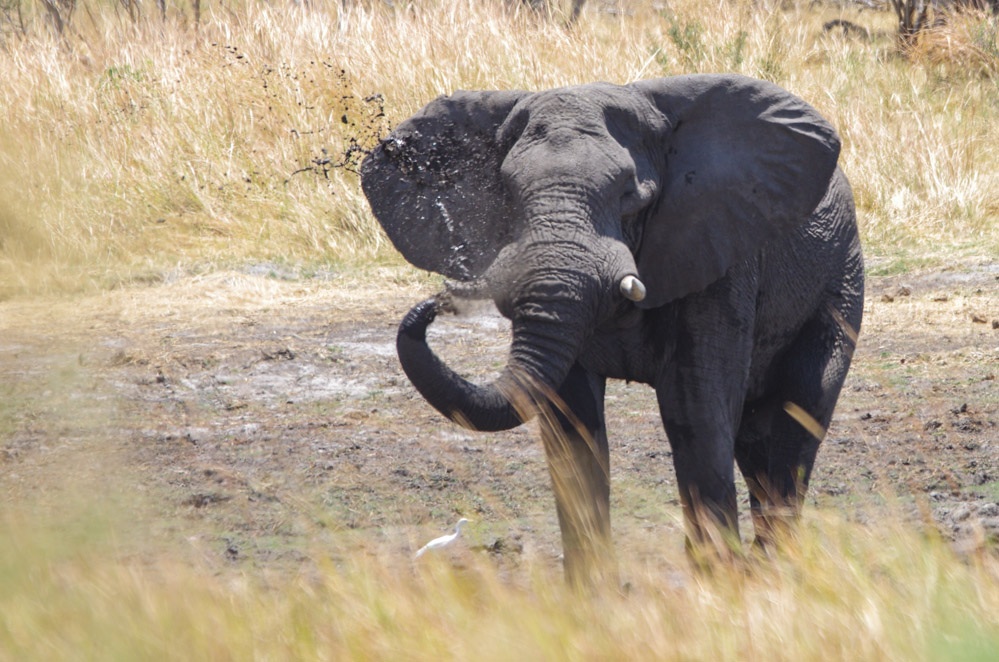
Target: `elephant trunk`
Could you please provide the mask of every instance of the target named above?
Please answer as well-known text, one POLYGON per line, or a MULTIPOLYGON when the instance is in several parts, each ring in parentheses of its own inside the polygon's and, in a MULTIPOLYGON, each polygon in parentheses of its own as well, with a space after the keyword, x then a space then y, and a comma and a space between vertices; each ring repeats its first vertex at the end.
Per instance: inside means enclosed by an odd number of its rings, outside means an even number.
POLYGON ((636 301, 644 297, 645 289, 637 277, 634 259, 627 246, 616 237, 598 234, 594 229, 597 222, 593 204, 583 207, 566 203, 566 198, 549 191, 547 196, 528 196, 524 211, 531 221, 519 240, 503 249, 484 278, 499 309, 512 320, 512 340, 507 364, 493 383, 474 385, 451 370, 426 344, 426 328, 433 322, 440 307, 434 298, 416 305, 402 321, 397 337, 397 351, 405 373, 424 398, 442 414, 466 427, 482 431, 510 430, 533 417, 539 405, 555 396, 580 353, 587 338, 600 320, 606 318, 624 297, 636 301))
POLYGON ((458 375, 437 356, 426 342, 426 330, 438 313, 438 302, 430 298, 413 307, 400 324, 397 339, 398 357, 407 376, 424 398, 435 408, 450 419, 468 428, 480 431, 499 431, 513 428, 533 417, 538 402, 557 391, 572 366, 581 345, 583 324, 575 324, 568 328, 553 315, 551 303, 546 301, 543 311, 523 311, 514 318, 513 336, 508 363, 492 384, 476 385, 458 375))

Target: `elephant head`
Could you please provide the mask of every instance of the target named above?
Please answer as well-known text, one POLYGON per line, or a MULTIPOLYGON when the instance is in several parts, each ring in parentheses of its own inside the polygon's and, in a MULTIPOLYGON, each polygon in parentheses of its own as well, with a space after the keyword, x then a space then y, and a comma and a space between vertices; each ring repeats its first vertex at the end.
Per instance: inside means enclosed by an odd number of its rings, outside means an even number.
POLYGON ((440 307, 434 299, 414 307, 399 326, 398 351, 404 370, 422 395, 446 416, 479 430, 508 429, 531 415, 520 396, 556 392, 595 327, 627 307, 655 308, 705 288, 737 263, 752 258, 765 243, 801 224, 822 198, 836 165, 840 145, 834 130, 808 104, 770 83, 738 76, 697 75, 635 82, 629 85, 594 84, 539 92, 462 92, 436 99, 403 123, 366 158, 361 170, 363 191, 392 242, 410 263, 459 281, 457 288, 488 295, 512 322, 512 342, 507 366, 493 384, 474 385, 455 374, 426 346, 425 331, 440 307))

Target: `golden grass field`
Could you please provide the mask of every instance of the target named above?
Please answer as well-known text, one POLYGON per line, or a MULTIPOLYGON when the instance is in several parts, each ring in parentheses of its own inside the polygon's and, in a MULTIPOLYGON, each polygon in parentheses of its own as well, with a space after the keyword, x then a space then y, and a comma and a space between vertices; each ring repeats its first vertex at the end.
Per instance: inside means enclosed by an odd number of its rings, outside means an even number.
POLYGON ((396 10, 374 0, 306 8, 250 2, 205 9, 199 31, 192 27, 189 7, 171 7, 166 24, 150 13, 135 25, 110 2, 90 2, 74 14, 71 34, 56 39, 37 16, 29 36, 5 35, 0 55, 4 123, 0 130, 1 294, 98 287, 246 259, 276 259, 317 265, 392 259, 349 167, 339 167, 353 140, 363 149, 436 95, 463 88, 540 88, 598 80, 616 82, 681 73, 733 71, 772 80, 809 100, 838 127, 844 142, 842 163, 855 188, 868 251, 921 259, 927 255, 996 253, 999 209, 999 51, 994 20, 966 14, 922 40, 908 59, 897 52, 891 14, 807 3, 695 2, 593 2, 572 32, 513 3, 470 0, 400 3, 396 10), (824 21, 845 17, 871 31, 869 39, 822 31, 824 21))
MULTIPOLYGON (((931 437, 918 400, 938 392, 971 400, 986 421, 974 443, 992 448, 998 333, 968 317, 999 318, 990 279, 999 254, 999 24, 994 16, 962 13, 899 53, 892 15, 832 2, 590 1, 573 29, 511 1, 457 0, 291 4, 205 3, 197 27, 189 4, 168 4, 166 22, 149 5, 135 22, 111 0, 81 1, 61 37, 46 23, 41 5, 23 0, 25 34, 8 21, 0 29, 0 370, 0 659, 994 659, 999 649, 999 558, 989 534, 956 551, 949 539, 898 514, 913 504, 879 506, 864 524, 856 521, 853 497, 824 498, 807 510, 800 536, 779 558, 697 573, 688 568, 676 534, 656 549, 625 537, 620 563, 630 589, 580 597, 563 588, 556 557, 526 554, 513 567, 464 548, 413 566, 408 547, 453 525, 454 505, 439 494, 426 506, 375 487, 367 512, 322 496, 332 478, 317 478, 304 458, 301 478, 257 473, 190 445, 156 460, 124 450, 148 431, 258 417, 265 429, 286 429, 332 413, 340 436, 384 434, 404 446, 410 415, 424 435, 441 425, 390 380, 347 403, 304 403, 281 415, 261 403, 184 401, 174 391, 146 400, 147 390, 180 383, 220 365, 238 370, 288 349, 338 371, 349 356, 333 339, 309 335, 319 324, 356 331, 371 318, 384 328, 428 287, 428 277, 404 265, 371 217, 354 172, 365 149, 432 98, 461 88, 541 88, 599 80, 615 82, 686 73, 731 71, 769 79, 804 97, 833 122, 843 139, 842 166, 853 184, 871 274, 884 289, 915 271, 979 269, 975 288, 936 282, 891 305, 871 291, 869 341, 855 368, 858 387, 875 384, 895 398, 877 438, 853 419, 839 424, 874 449, 883 438, 931 437), (227 492, 217 515, 181 504, 180 474, 192 466, 201 482, 248 482, 247 493, 268 495, 240 512, 227 492), (201 549, 224 529, 278 539, 272 562, 230 563, 201 549), (833 19, 850 20, 870 35, 822 30, 833 19), (937 329, 960 345, 939 349, 930 338, 937 329), (360 522, 347 531, 338 508, 360 522), (289 546, 308 561, 287 562, 289 546)), ((536 500, 548 521, 530 525, 549 535, 554 508, 544 492, 536 500)), ((647 507, 641 488, 625 483, 625 505, 647 507)), ((532 506, 507 506, 510 520, 534 522, 532 506)), ((676 532, 676 510, 649 518, 676 532)), ((840 410, 873 406, 860 390, 840 410)), ((239 457, 243 442, 235 438, 223 450, 239 457)))

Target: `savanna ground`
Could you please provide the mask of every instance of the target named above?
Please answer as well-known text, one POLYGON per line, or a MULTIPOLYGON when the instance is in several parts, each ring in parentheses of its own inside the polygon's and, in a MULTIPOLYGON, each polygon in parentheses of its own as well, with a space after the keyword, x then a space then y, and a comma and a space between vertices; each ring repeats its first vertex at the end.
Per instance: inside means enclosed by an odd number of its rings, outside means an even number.
MULTIPOLYGON (((711 658, 990 659, 999 647, 999 154, 999 62, 995 20, 976 15, 952 22, 899 56, 888 16, 843 5, 593 3, 571 33, 554 21, 484 3, 427 3, 392 10, 379 4, 278 11, 253 3, 203 14, 196 32, 182 6, 165 23, 130 18, 99 2, 59 40, 42 28, 4 31, 0 161, 0 657, 248 657, 711 658), (542 449, 532 426, 491 436, 471 434, 441 419, 410 387, 394 357, 395 326, 409 306, 435 291, 441 282, 402 265, 373 225, 351 171, 365 146, 435 95, 461 87, 528 87, 724 69, 769 78, 805 96, 836 124, 844 138, 843 165, 854 184, 868 256, 867 305, 855 363, 816 465, 800 541, 778 559, 705 575, 688 568, 670 455, 650 389, 615 383, 609 391, 614 537, 628 591, 591 602, 568 595, 560 585, 558 529, 542 449), (455 546, 414 566, 410 555, 425 541, 448 530, 461 515, 475 520, 455 546), (821 30, 834 17, 868 27, 868 38, 821 30)), ((468 317, 441 319, 430 341, 463 374, 485 380, 504 363, 508 326, 485 307, 468 317)))

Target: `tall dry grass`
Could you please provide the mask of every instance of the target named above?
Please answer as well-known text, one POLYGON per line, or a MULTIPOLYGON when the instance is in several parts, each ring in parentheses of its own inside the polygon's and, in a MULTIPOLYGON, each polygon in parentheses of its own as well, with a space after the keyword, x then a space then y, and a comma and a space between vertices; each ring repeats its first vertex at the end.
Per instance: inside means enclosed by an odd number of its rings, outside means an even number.
POLYGON ((333 563, 323 550, 312 550, 320 569, 306 576, 261 578, 176 562, 121 559, 107 542, 115 529, 107 520, 76 519, 71 538, 9 515, 0 518, 0 587, 0 659, 399 659, 422 660, 592 659, 723 660, 748 659, 805 660, 991 660, 999 646, 999 570, 990 554, 959 561, 940 540, 918 536, 891 524, 863 527, 831 517, 809 521, 798 544, 776 560, 696 574, 688 569, 677 549, 671 573, 651 572, 637 564, 624 567, 628 590, 582 595, 570 592, 550 567, 533 561, 502 574, 489 558, 456 550, 413 563, 408 554, 385 550, 333 563))
POLYGON ((907 58, 897 54, 891 15, 806 3, 712 1, 591 3, 573 31, 513 3, 469 0, 399 3, 315 3, 310 6, 243 2, 203 7, 199 30, 180 6, 163 23, 153 11, 133 23, 110 0, 90 0, 59 37, 36 16, 26 36, 6 35, 0 48, 0 235, 0 293, 97 286, 248 260, 276 260, 312 265, 365 263, 396 259, 372 219, 353 172, 360 151, 436 95, 462 88, 540 88, 599 80, 618 82, 680 73, 732 71, 771 79, 810 100, 837 125, 844 139, 843 165, 854 184, 869 250, 994 252, 999 246, 999 97, 995 19, 968 14, 956 19, 946 36, 907 58), (872 30, 869 40, 821 29, 830 18, 847 18, 872 30))

